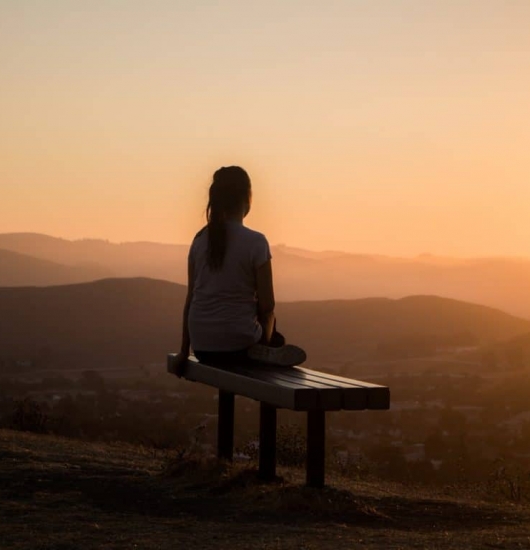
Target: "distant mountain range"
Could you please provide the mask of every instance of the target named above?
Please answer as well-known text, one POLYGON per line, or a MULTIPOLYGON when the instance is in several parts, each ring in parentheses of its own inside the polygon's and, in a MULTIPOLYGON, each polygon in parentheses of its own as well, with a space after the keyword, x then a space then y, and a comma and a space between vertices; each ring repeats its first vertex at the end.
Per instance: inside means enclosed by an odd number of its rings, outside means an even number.
MULTIPOLYGON (((145 363, 164 362, 167 352, 179 350, 182 308, 186 292, 184 285, 144 278, 124 279, 108 279, 90 283, 51 287, 0 288, 0 360, 29 359, 75 368, 138 366, 145 363)), ((462 345, 488 343, 530 332, 530 322, 487 307, 437 297, 415 296, 398 300, 372 299, 287 303, 278 304, 279 329, 291 340, 306 348, 310 357, 309 366, 325 367, 337 360, 345 361, 359 357, 366 351, 402 343, 414 345, 426 342, 440 345, 456 343, 462 345)))
POLYGON ((67 284, 90 281, 105 278, 112 276, 112 272, 104 267, 97 265, 84 264, 72 265, 65 265, 51 261, 6 250, 0 250, 0 286, 43 286, 67 284))
MULTIPOLYGON (((171 245, 138 242, 117 244, 102 240, 89 239, 73 241, 32 233, 12 233, 10 234, 0 234, 0 250, 9 251, 68 267, 78 268, 79 272, 85 271, 86 275, 85 282, 102 278, 101 275, 94 277, 93 270, 99 270, 106 277, 149 277, 184 283, 187 271, 186 263, 188 247, 183 245, 171 245)), ((25 286, 29 283, 12 284, 3 284, 4 280, 12 279, 9 263, 1 263, 0 268, 0 286, 25 286)), ((45 286, 38 281, 40 276, 37 268, 34 273, 35 282, 29 284, 37 286, 45 286)), ((65 284, 64 280, 58 280, 54 283, 44 284, 65 284)))
MULTIPOLYGON (((513 258, 487 258, 461 259, 438 257, 424 254, 414 258, 399 258, 376 255, 352 254, 332 251, 316 252, 281 245, 272 247, 276 294, 279 301, 354 299, 378 296, 397 298, 412 295, 435 295, 482 304, 501 309, 530 319, 530 260, 513 258)), ((188 246, 141 242, 116 244, 101 240, 70 241, 33 233, 0 234, 0 286, 42 286, 95 280, 102 277, 148 277, 186 284, 186 262, 188 246), (31 263, 31 258, 55 264, 31 263), (8 256, 9 251, 20 256, 8 256)))

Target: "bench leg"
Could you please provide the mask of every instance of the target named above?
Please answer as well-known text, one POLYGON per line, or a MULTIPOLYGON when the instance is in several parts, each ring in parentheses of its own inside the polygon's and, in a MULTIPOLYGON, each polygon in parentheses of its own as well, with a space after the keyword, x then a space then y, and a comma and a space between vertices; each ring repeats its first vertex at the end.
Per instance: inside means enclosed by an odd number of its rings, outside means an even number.
POLYGON ((233 457, 234 429, 234 393, 219 390, 218 411, 218 458, 232 461, 233 457))
POLYGON ((324 486, 325 472, 325 411, 308 411, 307 416, 307 455, 306 478, 307 486, 321 488, 324 486))
POLYGON ((276 475, 276 439, 277 419, 276 408, 266 403, 260 403, 260 425, 259 448, 259 477, 264 480, 271 481, 275 479, 276 475))

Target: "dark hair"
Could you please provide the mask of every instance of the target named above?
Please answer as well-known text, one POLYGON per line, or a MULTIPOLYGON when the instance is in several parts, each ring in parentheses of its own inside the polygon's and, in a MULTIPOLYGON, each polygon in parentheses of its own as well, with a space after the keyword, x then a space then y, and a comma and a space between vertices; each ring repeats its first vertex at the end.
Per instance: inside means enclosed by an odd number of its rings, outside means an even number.
POLYGON ((213 270, 218 270, 222 267, 226 251, 227 241, 226 219, 243 211, 245 207, 250 208, 251 190, 251 184, 249 176, 245 170, 237 166, 221 167, 214 173, 213 180, 209 190, 209 199, 206 211, 208 226, 208 265, 213 270))

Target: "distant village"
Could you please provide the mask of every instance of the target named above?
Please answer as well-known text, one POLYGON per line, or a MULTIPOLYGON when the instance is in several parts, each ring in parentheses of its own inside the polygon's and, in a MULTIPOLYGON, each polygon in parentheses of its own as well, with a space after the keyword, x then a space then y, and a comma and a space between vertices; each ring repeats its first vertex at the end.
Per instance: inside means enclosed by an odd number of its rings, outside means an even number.
MULTIPOLYGON (((524 357, 513 367, 501 352, 494 358, 477 348, 440 349, 435 357, 395 359, 391 370, 382 363, 333 364, 334 372, 351 375, 358 369, 361 378, 390 386, 392 394, 390 411, 354 412, 348 411, 328 413, 327 461, 350 475, 376 475, 391 479, 441 483, 485 481, 496 475, 530 471, 530 405, 527 399, 527 389, 530 385, 530 368, 524 357)), ((37 369, 30 359, 21 358, 3 363, 0 388, 0 426, 9 428, 52 433, 85 439, 124 440, 158 449, 182 449, 207 455, 215 453, 217 394, 213 389, 181 380, 167 374, 163 363, 145 364, 133 369, 121 368, 104 370, 37 369)), ((236 459, 253 460, 257 455, 258 409, 256 402, 238 397, 236 409, 236 459)), ((305 415, 281 410, 279 420, 285 437, 278 442, 280 462, 282 443, 290 445, 290 454, 283 460, 294 465, 303 461, 305 449, 305 415)))

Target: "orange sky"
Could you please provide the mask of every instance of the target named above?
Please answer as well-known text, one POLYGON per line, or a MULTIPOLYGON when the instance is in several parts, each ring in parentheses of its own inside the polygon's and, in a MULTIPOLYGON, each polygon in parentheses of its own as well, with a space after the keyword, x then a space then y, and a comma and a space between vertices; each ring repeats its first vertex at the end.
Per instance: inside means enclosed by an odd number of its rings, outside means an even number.
POLYGON ((242 164, 252 175, 255 203, 247 224, 266 233, 272 243, 282 242, 307 248, 410 255, 426 252, 457 255, 530 255, 530 159, 530 3, 526 0, 429 0, 227 1, 206 4, 190 0, 124 0, 77 3, 65 0, 0 2, 0 106, 0 232, 35 231, 68 238, 99 237, 115 241, 136 240, 187 242, 201 225, 209 178, 219 165, 242 164))

